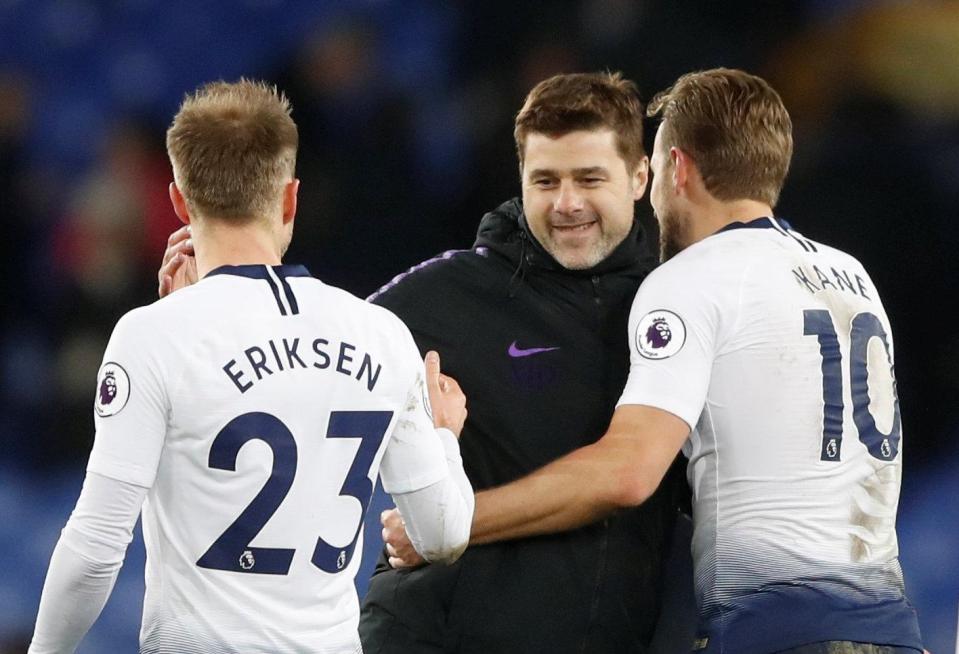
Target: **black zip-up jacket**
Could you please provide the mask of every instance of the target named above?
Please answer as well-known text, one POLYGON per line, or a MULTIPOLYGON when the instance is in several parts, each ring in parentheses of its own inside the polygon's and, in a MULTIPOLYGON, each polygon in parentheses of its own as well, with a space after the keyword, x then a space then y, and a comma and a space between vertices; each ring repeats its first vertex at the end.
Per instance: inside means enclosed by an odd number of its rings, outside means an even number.
MULTIPOLYGON (((469 414, 460 441, 465 470, 477 490, 510 482, 603 435, 628 374, 627 318, 635 291, 654 263, 646 252, 639 223, 609 257, 590 270, 568 270, 559 265, 529 233, 520 202, 514 198, 483 218, 473 250, 450 252, 416 266, 370 298, 398 315, 409 327, 421 351, 438 350, 444 371, 457 379, 467 396, 469 414)), ((661 570, 684 484, 681 475, 671 474, 653 497, 638 509, 619 512, 606 520, 568 533, 470 547, 454 566, 432 565, 413 570, 391 570, 382 556, 364 602, 360 628, 365 654, 444 652, 496 654, 500 652, 603 653, 646 652, 657 620, 662 588, 661 570)))

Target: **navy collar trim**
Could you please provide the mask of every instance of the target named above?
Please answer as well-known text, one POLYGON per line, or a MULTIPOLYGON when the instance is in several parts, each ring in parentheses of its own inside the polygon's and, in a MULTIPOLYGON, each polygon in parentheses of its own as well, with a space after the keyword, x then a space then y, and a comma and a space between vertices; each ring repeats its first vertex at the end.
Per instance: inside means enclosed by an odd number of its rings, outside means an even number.
POLYGON ((734 222, 727 225, 715 233, 717 234, 737 229, 775 229, 780 232, 792 229, 791 225, 786 221, 782 219, 770 217, 762 217, 746 222, 734 222))
MULTIPOLYGON (((204 278, 224 274, 244 277, 261 280, 270 278, 267 271, 268 266, 259 264, 254 264, 250 265, 236 265, 238 266, 227 265, 221 266, 209 272, 204 278)), ((285 265, 269 266, 277 276, 281 278, 294 277, 310 277, 312 276, 305 266, 293 264, 287 264, 285 265)))

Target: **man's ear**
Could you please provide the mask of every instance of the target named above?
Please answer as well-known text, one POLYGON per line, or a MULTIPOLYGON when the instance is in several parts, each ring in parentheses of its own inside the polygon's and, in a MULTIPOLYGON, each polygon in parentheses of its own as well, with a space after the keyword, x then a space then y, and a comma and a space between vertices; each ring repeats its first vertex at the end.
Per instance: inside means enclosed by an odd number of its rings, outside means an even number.
POLYGON ((185 224, 191 224, 191 219, 185 198, 177 187, 175 182, 171 182, 169 186, 169 191, 170 199, 176 214, 180 221, 185 224))
POLYGON ((639 162, 633 176, 633 201, 639 201, 643 196, 647 187, 649 178, 649 158, 644 156, 639 162))
POLYGON ((692 169, 695 165, 690 157, 682 150, 676 147, 671 147, 669 152, 672 166, 673 186, 677 192, 685 192, 688 184, 693 174, 692 169))
POLYGON ((295 217, 297 206, 297 197, 300 180, 295 178, 285 185, 283 192, 283 223, 284 225, 292 221, 295 217))

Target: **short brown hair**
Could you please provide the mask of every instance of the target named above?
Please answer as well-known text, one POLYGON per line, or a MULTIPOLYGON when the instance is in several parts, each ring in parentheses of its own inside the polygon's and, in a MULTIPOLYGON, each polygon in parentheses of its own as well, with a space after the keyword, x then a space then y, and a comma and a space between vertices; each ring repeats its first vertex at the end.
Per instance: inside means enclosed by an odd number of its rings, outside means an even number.
POLYGON ((173 167, 176 182, 191 209, 206 217, 235 220, 266 216, 279 201, 283 185, 293 177, 298 139, 297 128, 291 117, 291 106, 284 95, 266 83, 242 79, 235 83, 213 82, 186 96, 166 135, 167 151, 173 167))
POLYGON ((555 138, 577 130, 611 129, 615 133, 617 150, 631 172, 646 155, 643 144, 643 109, 635 83, 625 79, 618 73, 584 73, 555 75, 537 84, 529 93, 522 108, 516 117, 514 134, 521 170, 523 165, 527 135, 532 132, 545 134, 555 138))
POLYGON ((763 79, 740 70, 720 68, 686 74, 679 78, 672 87, 656 95, 649 104, 648 116, 662 115, 661 138, 668 147, 677 147, 689 155, 698 167, 707 190, 719 200, 751 199, 775 206, 789 168, 793 147, 791 119, 777 92, 763 79))

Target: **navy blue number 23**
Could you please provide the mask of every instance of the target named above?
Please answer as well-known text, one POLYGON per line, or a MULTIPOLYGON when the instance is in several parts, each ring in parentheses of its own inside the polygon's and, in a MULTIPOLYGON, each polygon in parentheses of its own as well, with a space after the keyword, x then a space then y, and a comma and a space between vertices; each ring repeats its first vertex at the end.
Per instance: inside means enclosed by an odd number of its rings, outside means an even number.
MULTIPOLYGON (((873 313, 859 313, 852 319, 850 333, 850 379, 854 421, 860 441, 865 445, 870 455, 880 460, 889 461, 896 457, 901 436, 901 421, 887 334, 878 318, 873 313), (890 368, 894 414, 890 432, 886 435, 879 430, 869 408, 869 372, 867 362, 868 345, 873 338, 878 338, 883 345, 890 368)), ((804 310, 804 335, 817 337, 822 358, 823 396, 823 429, 821 461, 839 461, 841 452, 844 403, 843 397, 842 356, 836 330, 830 313, 825 310, 804 310)))
MULTIPOLYGON (((260 412, 250 412, 234 418, 215 437, 210 451, 208 465, 213 468, 235 472, 238 453, 249 440, 260 439, 272 449, 273 461, 271 475, 254 499, 197 561, 199 567, 245 573, 284 575, 288 573, 295 549, 250 547, 250 543, 262 529, 284 500, 292 485, 297 465, 297 448, 295 439, 284 423, 274 416, 260 412)), ((319 537, 311 561, 315 566, 333 574, 347 567, 352 557, 361 525, 372 495, 373 487, 368 475, 373 459, 381 444, 392 417, 389 411, 331 412, 327 438, 360 438, 361 443, 341 489, 339 495, 355 497, 360 503, 363 510, 351 543, 344 547, 334 547, 319 537)))

